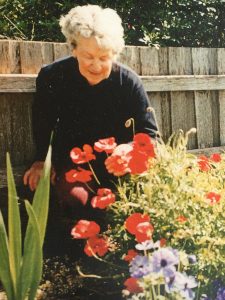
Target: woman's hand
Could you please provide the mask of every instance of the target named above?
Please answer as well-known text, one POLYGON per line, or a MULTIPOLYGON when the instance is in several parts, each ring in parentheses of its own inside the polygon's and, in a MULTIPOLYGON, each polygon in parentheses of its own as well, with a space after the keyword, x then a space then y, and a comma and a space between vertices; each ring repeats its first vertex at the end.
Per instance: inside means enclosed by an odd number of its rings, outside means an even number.
MULTIPOLYGON (((24 185, 29 185, 29 186, 32 192, 33 191, 36 189, 40 179, 43 172, 44 165, 44 161, 38 161, 34 162, 30 169, 27 170, 24 175, 23 179, 24 185)), ((54 168, 52 168, 51 173, 51 183, 53 184, 55 183, 56 175, 54 168)))

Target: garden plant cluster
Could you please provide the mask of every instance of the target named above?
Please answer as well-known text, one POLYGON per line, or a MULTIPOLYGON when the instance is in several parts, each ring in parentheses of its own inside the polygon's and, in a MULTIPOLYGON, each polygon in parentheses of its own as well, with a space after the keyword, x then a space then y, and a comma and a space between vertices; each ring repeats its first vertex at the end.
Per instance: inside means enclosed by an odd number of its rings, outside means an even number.
POLYGON ((122 293, 125 298, 135 300, 143 299, 147 300, 170 299, 220 300, 225 299, 225 237, 224 233, 225 223, 225 154, 214 153, 210 157, 202 156, 197 156, 187 152, 188 135, 195 130, 191 130, 185 134, 181 131, 173 135, 167 143, 153 141, 147 134, 141 133, 134 134, 132 143, 118 145, 113 137, 98 140, 94 145, 84 145, 82 149, 76 147, 71 150, 71 158, 76 167, 67 173, 66 177, 69 182, 81 182, 87 185, 94 177, 99 185, 96 195, 91 200, 92 207, 99 210, 104 210, 108 226, 107 230, 102 230, 96 221, 80 219, 74 226, 71 232, 73 239, 84 239, 84 251, 87 256, 97 259, 110 265, 123 266, 119 275, 114 273, 119 268, 110 268, 112 278, 116 276, 124 286, 122 293), (117 178, 116 189, 112 190, 107 187, 102 187, 91 165, 91 161, 97 159, 94 151, 106 153, 105 166, 107 170, 117 178))

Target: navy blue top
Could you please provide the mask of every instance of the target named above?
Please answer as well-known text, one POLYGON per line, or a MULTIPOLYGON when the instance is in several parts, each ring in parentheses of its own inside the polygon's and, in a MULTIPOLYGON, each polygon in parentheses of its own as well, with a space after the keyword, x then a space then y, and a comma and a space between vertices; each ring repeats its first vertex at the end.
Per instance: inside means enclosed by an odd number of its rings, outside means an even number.
POLYGON ((81 147, 85 144, 89 144, 93 146, 93 143, 99 139, 110 137, 115 137, 118 144, 131 141, 133 137, 132 126, 126 129, 125 122, 132 117, 135 121, 135 127, 136 133, 141 132, 146 133, 155 139, 157 129, 153 115, 146 110, 149 105, 148 97, 138 76, 131 70, 123 65, 118 63, 114 63, 109 77, 96 85, 90 85, 84 77, 80 74, 77 60, 71 56, 54 62, 42 68, 37 77, 36 86, 37 89, 33 105, 33 128, 37 151, 35 160, 44 160, 49 143, 51 131, 54 130, 53 149, 53 163, 57 170, 60 170, 71 163, 69 155, 70 150, 75 146, 81 147))

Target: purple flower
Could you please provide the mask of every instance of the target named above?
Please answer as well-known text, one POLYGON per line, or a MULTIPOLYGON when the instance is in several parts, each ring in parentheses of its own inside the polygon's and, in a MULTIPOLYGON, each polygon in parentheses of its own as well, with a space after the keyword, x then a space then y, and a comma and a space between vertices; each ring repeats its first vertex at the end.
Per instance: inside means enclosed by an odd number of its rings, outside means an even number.
POLYGON ((225 298, 225 287, 222 287, 218 289, 216 297, 216 300, 224 300, 225 298))
POLYGON ((161 272, 166 278, 169 277, 174 277, 176 271, 175 264, 176 266, 179 262, 178 252, 173 249, 169 248, 162 248, 153 253, 152 258, 152 264, 153 272, 157 273, 161 272))
POLYGON ((190 300, 194 299, 195 294, 193 290, 192 289, 196 287, 197 287, 197 282, 193 276, 189 276, 185 273, 176 272, 172 282, 167 284, 167 290, 170 292, 175 291, 179 291, 180 295, 184 297, 185 299, 190 300))
POLYGON ((135 278, 140 278, 150 273, 151 271, 151 269, 148 257, 144 256, 137 255, 132 261, 131 263, 130 270, 129 268, 131 276, 135 278))

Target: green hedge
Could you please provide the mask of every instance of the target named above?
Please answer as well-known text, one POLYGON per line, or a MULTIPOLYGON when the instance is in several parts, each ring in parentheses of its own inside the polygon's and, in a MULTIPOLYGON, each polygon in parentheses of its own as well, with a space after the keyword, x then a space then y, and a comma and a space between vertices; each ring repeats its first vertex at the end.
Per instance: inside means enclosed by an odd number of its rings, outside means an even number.
POLYGON ((8 38, 30 40, 57 41, 65 41, 58 25, 58 20, 61 14, 65 14, 73 7, 77 5, 96 4, 106 7, 110 7, 116 10, 123 20, 125 31, 126 44, 139 45, 181 46, 190 47, 225 47, 225 21, 224 17, 225 13, 225 0, 122 0, 100 0, 94 1, 54 0, 50 1, 40 0, 0 0, 0 38, 8 38))

